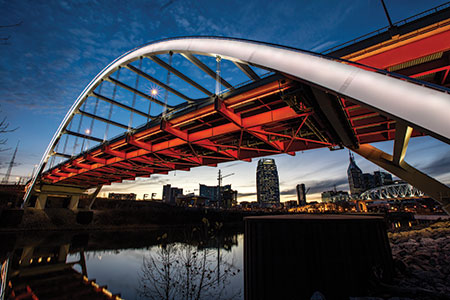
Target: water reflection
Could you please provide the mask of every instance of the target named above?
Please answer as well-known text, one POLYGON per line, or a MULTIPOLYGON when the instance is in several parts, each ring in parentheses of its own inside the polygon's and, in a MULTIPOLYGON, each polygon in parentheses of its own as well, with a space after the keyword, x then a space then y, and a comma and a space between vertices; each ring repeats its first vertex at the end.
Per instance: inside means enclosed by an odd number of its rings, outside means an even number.
POLYGON ((0 264, 3 268, 3 278, 0 292, 5 292, 4 299, 16 299, 27 297, 39 299, 174 299, 242 299, 242 234, 238 235, 236 230, 225 231, 213 226, 203 226, 195 228, 184 229, 176 228, 160 231, 132 232, 99 232, 75 234, 68 233, 0 235, 0 264))
POLYGON ((228 256, 224 256, 218 249, 214 250, 207 248, 202 248, 198 245, 182 244, 169 244, 167 245, 161 245, 158 250, 145 256, 141 272, 139 294, 147 299, 184 299, 188 300, 195 299, 235 299, 242 295, 240 291, 234 293, 227 290, 230 278, 240 272, 240 269, 236 267, 228 256))

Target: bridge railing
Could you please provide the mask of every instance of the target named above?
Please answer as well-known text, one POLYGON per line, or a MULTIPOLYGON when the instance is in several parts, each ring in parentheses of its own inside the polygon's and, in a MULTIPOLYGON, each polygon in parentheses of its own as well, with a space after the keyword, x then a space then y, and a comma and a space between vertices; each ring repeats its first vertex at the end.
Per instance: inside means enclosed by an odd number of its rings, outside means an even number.
MULTIPOLYGON (((391 26, 386 26, 381 28, 363 35, 343 43, 337 45, 327 49, 321 52, 323 54, 328 54, 334 51, 359 42, 387 31, 391 26)), ((449 7, 450 7, 450 2, 448 2, 420 13, 393 23, 393 26, 399 26, 404 25, 415 20, 440 11, 449 7)))

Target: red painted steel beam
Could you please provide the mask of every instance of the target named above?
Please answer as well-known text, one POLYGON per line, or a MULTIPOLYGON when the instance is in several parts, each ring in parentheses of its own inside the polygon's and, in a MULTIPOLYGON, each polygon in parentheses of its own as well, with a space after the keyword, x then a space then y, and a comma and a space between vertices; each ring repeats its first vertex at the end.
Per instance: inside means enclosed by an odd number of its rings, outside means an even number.
POLYGON ((79 169, 69 168, 71 167, 62 166, 61 169, 64 172, 73 173, 77 174, 79 171, 79 169))
POLYGON ((412 75, 409 77, 415 78, 428 75, 431 74, 443 71, 446 71, 448 73, 450 66, 444 66, 446 67, 442 67, 425 71, 423 72, 412 75))
MULTIPOLYGON (((189 143, 191 140, 189 135, 187 131, 177 129, 173 125, 163 119, 161 122, 161 130, 166 132, 189 143)), ((238 159, 237 154, 230 151, 225 151, 221 152, 215 144, 208 139, 201 141, 195 141, 191 143, 200 146, 204 148, 226 156, 233 159, 238 159)), ((228 158, 222 157, 200 156, 201 158, 205 158, 220 159, 225 160, 228 158)), ((193 151, 195 150, 191 149, 195 156, 200 157, 193 151)))
POLYGON ((127 154, 125 152, 121 151, 114 150, 111 146, 107 145, 109 146, 104 146, 102 150, 103 150, 103 152, 112 156, 118 157, 124 159, 128 158, 127 157, 127 154))
POLYGON ((432 54, 443 51, 446 51, 450 49, 450 31, 445 31, 434 35, 394 48, 382 52, 368 57, 356 60, 357 62, 377 68, 386 69, 391 66, 397 65, 401 63, 409 61, 432 54))
MULTIPOLYGON (((108 146, 101 150, 97 150, 89 154, 94 157, 102 153, 106 153, 115 157, 107 160, 107 165, 119 162, 128 159, 139 157, 153 153, 157 153, 183 160, 184 165, 196 166, 202 164, 202 158, 186 158, 184 153, 177 153, 171 148, 188 144, 187 142, 179 138, 174 138, 170 140, 151 145, 140 140, 149 138, 153 134, 160 132, 160 128, 152 128, 144 134, 139 134, 139 138, 133 136, 108 146), (126 145, 127 142, 141 149, 127 153, 113 149, 117 147, 126 145)), ((274 123, 306 115, 304 114, 298 114, 289 107, 283 107, 278 109, 241 119, 242 125, 247 128, 274 123)), ((199 141, 203 141, 213 137, 240 131, 240 127, 233 123, 228 123, 190 134, 188 139, 194 142, 199 141)), ((100 168, 105 166, 97 162, 91 165, 82 162, 78 158, 70 163, 79 168, 78 174, 82 174, 94 169, 100 168)), ((253 156, 261 156, 256 154, 262 152, 267 153, 276 153, 276 150, 256 149, 248 149, 253 152, 253 156)), ((215 164, 215 162, 208 161, 206 164, 215 164)), ((246 157, 243 159, 249 159, 250 157, 246 157)), ((68 162, 66 166, 71 165, 68 162)))
POLYGON ((81 168, 78 173, 82 173, 88 170, 90 170, 96 167, 94 166, 96 165, 91 165, 78 162, 80 161, 75 160, 70 163, 77 167, 81 168))
POLYGON ((283 144, 275 141, 271 141, 266 135, 260 133, 256 133, 251 130, 251 128, 245 127, 242 119, 240 115, 236 114, 233 110, 227 107, 220 99, 216 97, 214 105, 216 111, 231 122, 238 126, 243 130, 250 134, 277 150, 281 153, 284 152, 283 144))
POLYGON ((89 161, 98 163, 104 165, 108 164, 107 163, 107 160, 105 159, 100 158, 96 157, 94 157, 94 156, 90 154, 86 154, 85 157, 85 159, 89 161))

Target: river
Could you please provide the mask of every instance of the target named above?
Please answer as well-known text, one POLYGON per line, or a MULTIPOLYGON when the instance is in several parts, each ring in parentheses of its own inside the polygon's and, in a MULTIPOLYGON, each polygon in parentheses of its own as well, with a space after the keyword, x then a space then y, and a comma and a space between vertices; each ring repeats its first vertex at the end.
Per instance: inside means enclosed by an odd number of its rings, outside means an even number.
POLYGON ((38 299, 114 299, 115 294, 124 299, 244 299, 243 258, 243 235, 240 229, 226 230, 220 229, 221 223, 210 226, 202 226, 182 228, 168 228, 156 231, 102 232, 75 232, 26 233, 2 235, 1 257, 5 271, 7 270, 8 281, 5 287, 7 297, 14 290, 16 296, 26 293, 37 295, 38 299))

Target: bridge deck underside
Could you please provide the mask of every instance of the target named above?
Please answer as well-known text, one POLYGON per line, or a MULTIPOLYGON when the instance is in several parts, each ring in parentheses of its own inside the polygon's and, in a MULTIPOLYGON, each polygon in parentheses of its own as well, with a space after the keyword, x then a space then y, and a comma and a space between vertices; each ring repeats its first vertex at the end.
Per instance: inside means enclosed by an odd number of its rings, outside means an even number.
MULTIPOLYGON (((298 151, 327 147, 334 148, 341 146, 342 142, 333 131, 333 125, 326 122, 320 108, 314 105, 314 100, 305 96, 305 91, 309 87, 292 79, 277 74, 260 82, 253 83, 236 90, 222 99, 211 99, 208 104, 197 107, 193 110, 166 120, 152 122, 141 128, 81 154, 54 167, 43 174, 41 180, 48 183, 82 186, 86 188, 130 180, 140 177, 149 177, 153 174, 166 174, 170 171, 177 170, 187 171, 191 168, 204 165, 215 166, 220 163, 238 160, 250 160, 257 157, 285 153, 293 155, 298 151)), ((390 140, 395 137, 395 121, 345 99, 340 99, 339 106, 345 116, 357 143, 369 143, 390 140)), ((412 135, 422 135, 415 130, 412 135)))

